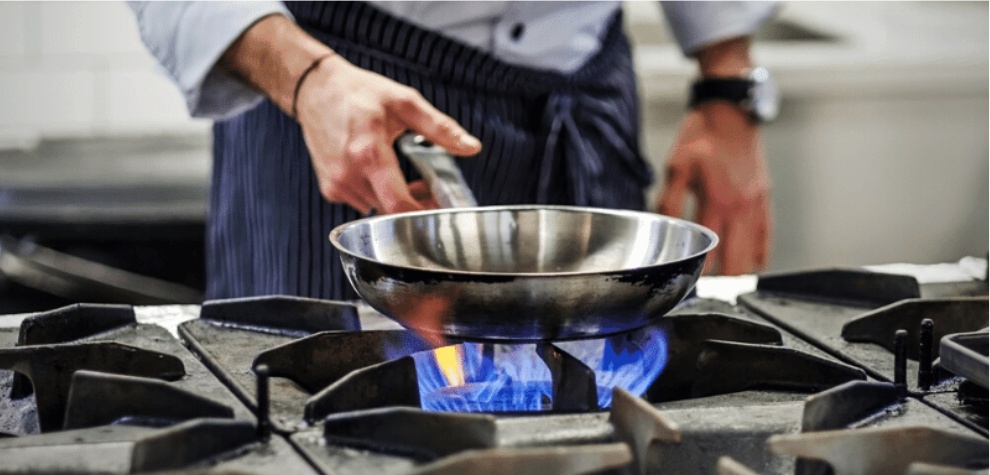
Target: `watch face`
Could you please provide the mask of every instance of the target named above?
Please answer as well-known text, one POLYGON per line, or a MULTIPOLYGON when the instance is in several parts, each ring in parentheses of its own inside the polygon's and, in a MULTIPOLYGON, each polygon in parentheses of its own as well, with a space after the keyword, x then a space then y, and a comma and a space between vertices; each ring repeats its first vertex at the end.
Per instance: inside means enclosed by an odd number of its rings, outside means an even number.
POLYGON ((750 76, 754 83, 751 93, 751 108, 756 118, 762 122, 768 122, 773 120, 777 117, 779 110, 779 97, 775 83, 771 74, 766 68, 758 67, 752 71, 750 76))

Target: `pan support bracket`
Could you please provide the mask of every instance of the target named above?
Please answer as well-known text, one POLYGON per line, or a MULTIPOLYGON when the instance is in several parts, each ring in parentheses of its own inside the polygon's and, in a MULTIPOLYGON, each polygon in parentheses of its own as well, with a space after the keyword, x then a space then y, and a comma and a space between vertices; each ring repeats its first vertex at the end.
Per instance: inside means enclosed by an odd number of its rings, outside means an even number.
POLYGON ((612 395, 613 399, 610 415, 610 420, 614 427, 617 438, 629 445, 632 451, 636 473, 640 474, 653 473, 659 473, 662 468, 654 457, 650 457, 651 447, 655 444, 675 444, 681 442, 681 432, 678 424, 670 420, 645 400, 635 396, 620 388, 615 388, 612 395))

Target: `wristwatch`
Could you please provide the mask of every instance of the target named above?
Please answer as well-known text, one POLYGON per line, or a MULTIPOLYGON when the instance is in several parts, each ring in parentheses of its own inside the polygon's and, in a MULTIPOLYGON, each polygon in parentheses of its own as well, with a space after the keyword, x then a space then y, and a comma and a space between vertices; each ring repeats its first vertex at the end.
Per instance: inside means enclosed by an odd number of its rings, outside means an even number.
POLYGON ((755 122, 763 124, 769 123, 775 119, 779 110, 779 95, 771 73, 765 67, 757 67, 752 69, 746 77, 713 77, 703 78, 695 82, 692 86, 689 106, 693 108, 705 102, 716 100, 727 101, 736 104, 749 114, 755 122))

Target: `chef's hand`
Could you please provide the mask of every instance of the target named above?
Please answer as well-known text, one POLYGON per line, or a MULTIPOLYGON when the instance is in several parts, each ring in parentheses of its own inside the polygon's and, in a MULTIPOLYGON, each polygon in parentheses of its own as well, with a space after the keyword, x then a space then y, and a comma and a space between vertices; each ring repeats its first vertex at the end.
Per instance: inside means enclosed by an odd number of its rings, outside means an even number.
POLYGON ((755 272, 765 267, 768 260, 771 226, 769 193, 770 185, 758 130, 736 106, 725 103, 711 102, 700 106, 685 117, 678 137, 667 163, 665 188, 657 203, 657 210, 664 215, 683 216, 685 200, 689 194, 695 194, 697 207, 695 219, 698 223, 711 229, 720 237, 720 243, 711 256, 710 270, 729 275, 755 272))
POLYGON ((222 65, 265 93, 284 111, 299 121, 322 194, 328 201, 346 203, 364 214, 374 209, 381 213, 405 212, 436 206, 423 182, 406 183, 391 144, 406 130, 415 131, 455 155, 470 156, 480 152, 481 144, 452 119, 432 106, 415 90, 372 72, 356 67, 310 36, 285 16, 271 15, 254 24, 224 54, 222 65), (322 57, 315 69, 308 69, 322 57))
POLYGON ((427 196, 421 182, 411 190, 402 176, 392 144, 404 131, 413 130, 456 155, 473 155, 480 151, 481 143, 465 131, 452 119, 434 108, 417 91, 382 76, 354 66, 339 56, 334 55, 323 61, 302 83, 297 100, 298 119, 320 184, 321 193, 330 201, 346 203, 365 214, 372 208, 387 213, 420 210, 423 205, 415 199, 415 195, 427 196))
MULTIPOLYGON (((696 222, 715 231, 721 243, 710 257, 708 271, 731 275, 755 272, 767 267, 772 223, 770 204, 770 182, 758 127, 741 108, 725 102, 712 101, 702 104, 687 114, 683 121, 666 166, 666 181, 664 189, 655 206, 660 213, 673 216, 683 216, 687 196, 692 193, 696 199, 696 222)), ((737 76, 749 68, 748 39, 741 38, 714 45, 698 54, 703 74, 714 76, 737 76)))

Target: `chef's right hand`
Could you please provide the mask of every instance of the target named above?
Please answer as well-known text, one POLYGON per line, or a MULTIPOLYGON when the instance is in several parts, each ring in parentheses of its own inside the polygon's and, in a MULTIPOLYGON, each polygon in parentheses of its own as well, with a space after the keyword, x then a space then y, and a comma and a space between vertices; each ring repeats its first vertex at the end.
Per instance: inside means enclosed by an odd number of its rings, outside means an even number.
POLYGON ((413 130, 455 155, 467 156, 477 154, 481 148, 480 142, 457 124, 454 120, 429 104, 418 91, 377 74, 357 67, 335 54, 320 62, 318 67, 303 79, 297 99, 297 119, 300 123, 322 194, 328 201, 346 203, 364 214, 374 208, 380 212, 389 213, 420 210, 428 193, 421 183, 407 184, 400 170, 392 145, 406 130, 413 130))
POLYGON ((412 130, 455 155, 470 156, 481 151, 481 143, 450 118, 432 106, 415 90, 372 72, 356 67, 310 36, 289 19, 277 14, 263 18, 247 29, 223 55, 220 66, 263 92, 284 111, 299 120, 322 196, 332 202, 346 203, 364 214, 375 208, 380 214, 417 210, 430 205, 431 197, 422 182, 406 183, 391 144, 405 131, 412 130), (316 69, 310 68, 319 59, 316 69))

